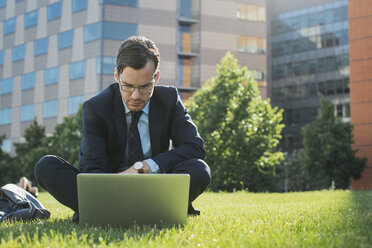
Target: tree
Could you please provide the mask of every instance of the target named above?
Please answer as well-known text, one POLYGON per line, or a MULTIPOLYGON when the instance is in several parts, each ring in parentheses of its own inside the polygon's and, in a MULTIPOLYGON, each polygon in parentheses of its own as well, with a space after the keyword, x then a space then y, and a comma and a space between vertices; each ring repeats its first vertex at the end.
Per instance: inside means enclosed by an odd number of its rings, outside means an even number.
POLYGON ((269 100, 262 100, 256 83, 246 67, 241 67, 231 53, 227 53, 221 60, 221 64, 217 66, 217 76, 209 80, 186 102, 189 112, 198 128, 201 135, 205 142, 207 153, 206 161, 211 168, 212 177, 211 188, 215 190, 222 190, 247 189, 255 191, 269 190, 270 184, 266 176, 272 174, 274 165, 278 164, 283 157, 283 153, 274 151, 279 142, 283 126, 281 123, 283 113, 276 108, 272 109, 269 100))
POLYGON ((49 153, 55 155, 59 156, 63 158, 69 162, 77 167, 78 165, 78 158, 82 136, 81 132, 82 128, 82 106, 80 106, 78 111, 75 115, 71 115, 64 118, 62 123, 56 125, 53 134, 49 137, 46 138, 46 141, 48 148, 49 153))
POLYGON ((353 127, 351 123, 343 123, 340 119, 335 117, 333 104, 328 100, 322 99, 321 104, 320 111, 315 121, 311 124, 306 125, 302 130, 304 145, 305 157, 308 171, 312 179, 311 186, 314 189, 329 188, 334 181, 335 188, 345 189, 349 187, 350 183, 350 178, 359 179, 366 165, 366 158, 360 158, 356 156, 356 150, 353 150, 351 146, 354 142, 352 132, 353 127))
POLYGON ((305 191, 310 189, 310 184, 311 178, 309 175, 304 158, 305 154, 303 149, 299 149, 301 150, 296 150, 284 158, 284 159, 276 169, 276 173, 273 179, 277 189, 280 191, 284 191, 285 189, 286 179, 287 181, 287 191, 305 191))
POLYGON ((14 143, 15 151, 17 156, 14 158, 16 163, 19 168, 21 173, 20 176, 24 176, 34 181, 34 166, 43 155, 46 152, 45 147, 45 127, 38 124, 36 117, 35 117, 32 123, 25 129, 23 138, 24 142, 14 143))
POLYGON ((13 183, 19 178, 20 172, 19 167, 14 162, 12 158, 8 153, 4 152, 1 148, 4 138, 5 140, 5 135, 1 135, 0 138, 0 186, 2 186, 8 183, 13 183))

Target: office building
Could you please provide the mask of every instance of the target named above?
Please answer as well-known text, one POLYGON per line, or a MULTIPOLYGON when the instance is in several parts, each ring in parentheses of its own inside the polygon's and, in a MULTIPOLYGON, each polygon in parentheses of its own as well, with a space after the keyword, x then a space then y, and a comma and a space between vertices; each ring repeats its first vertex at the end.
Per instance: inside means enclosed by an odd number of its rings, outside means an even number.
POLYGON ((65 116, 75 114, 80 104, 113 82, 116 53, 121 41, 133 35, 143 35, 151 39, 157 44, 161 54, 160 70, 161 74, 159 84, 176 86, 185 100, 209 78, 215 75, 215 67, 227 51, 231 51, 242 65, 246 65, 251 71, 256 71, 255 76, 259 83, 263 97, 266 97, 266 13, 264 0, 241 0, 237 1, 223 0, 71 0, 0 0, 0 135, 5 134, 6 138, 2 146, 3 150, 13 153, 12 142, 19 142, 25 129, 36 116, 39 123, 45 126, 47 133, 52 133, 55 125, 61 122, 65 116))
POLYGON ((268 81, 268 94, 272 99, 272 104, 284 110, 283 122, 286 126, 283 131, 283 139, 281 143, 283 150, 289 152, 302 147, 301 127, 315 120, 320 104, 320 98, 325 97, 333 102, 336 115, 340 117, 345 121, 350 121, 349 92, 349 75, 348 0, 314 0, 310 1, 272 0, 268 6, 268 44, 268 65, 267 69, 268 81))
POLYGON ((349 0, 349 25, 350 35, 349 39, 350 43, 350 95, 351 121, 354 126, 353 132, 355 141, 354 148, 359 150, 357 155, 367 158, 367 166, 359 180, 352 180, 352 189, 372 189, 372 70, 372 31, 371 27, 372 23, 372 2, 369 0, 349 0))

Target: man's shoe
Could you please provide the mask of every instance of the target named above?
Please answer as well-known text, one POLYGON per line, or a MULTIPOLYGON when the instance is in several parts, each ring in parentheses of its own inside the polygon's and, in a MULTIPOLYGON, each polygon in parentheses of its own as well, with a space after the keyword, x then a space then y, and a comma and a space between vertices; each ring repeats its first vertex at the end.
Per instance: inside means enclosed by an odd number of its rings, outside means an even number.
POLYGON ((75 212, 72 218, 72 222, 76 224, 80 223, 79 222, 79 213, 77 212, 75 212))
POLYGON ((200 214, 200 210, 195 209, 192 205, 193 204, 189 204, 188 209, 188 215, 191 216, 199 216, 200 214))

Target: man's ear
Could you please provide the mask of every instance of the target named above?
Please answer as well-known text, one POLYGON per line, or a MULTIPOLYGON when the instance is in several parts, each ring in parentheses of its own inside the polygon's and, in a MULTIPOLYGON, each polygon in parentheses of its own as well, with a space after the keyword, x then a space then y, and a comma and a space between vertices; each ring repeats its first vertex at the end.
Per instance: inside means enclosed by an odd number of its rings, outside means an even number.
POLYGON ((159 80, 160 76, 160 71, 159 69, 155 75, 155 80, 156 80, 155 84, 157 84, 159 80))
POLYGON ((117 83, 119 83, 118 72, 116 67, 115 66, 114 73, 114 78, 117 83))

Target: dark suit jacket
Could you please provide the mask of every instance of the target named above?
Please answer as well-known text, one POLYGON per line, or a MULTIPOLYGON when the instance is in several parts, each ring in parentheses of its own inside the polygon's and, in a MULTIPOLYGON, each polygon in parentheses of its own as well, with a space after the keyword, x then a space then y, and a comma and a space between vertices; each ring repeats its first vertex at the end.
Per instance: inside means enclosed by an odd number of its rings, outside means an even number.
MULTIPOLYGON (((81 172, 96 172, 117 173, 121 165, 125 164, 125 150, 127 142, 127 127, 124 107, 117 83, 113 83, 98 94, 88 100, 83 104, 82 123, 82 132, 83 136, 81 144, 81 150, 79 156, 79 166, 81 172)), ((150 103, 149 114, 149 124, 152 158, 160 167, 161 172, 167 172, 171 170, 173 166, 181 162, 194 158, 205 159, 205 150, 203 141, 200 136, 196 127, 180 99, 176 87, 156 86, 150 103), (172 141, 173 149, 168 151, 170 138, 172 141)))

